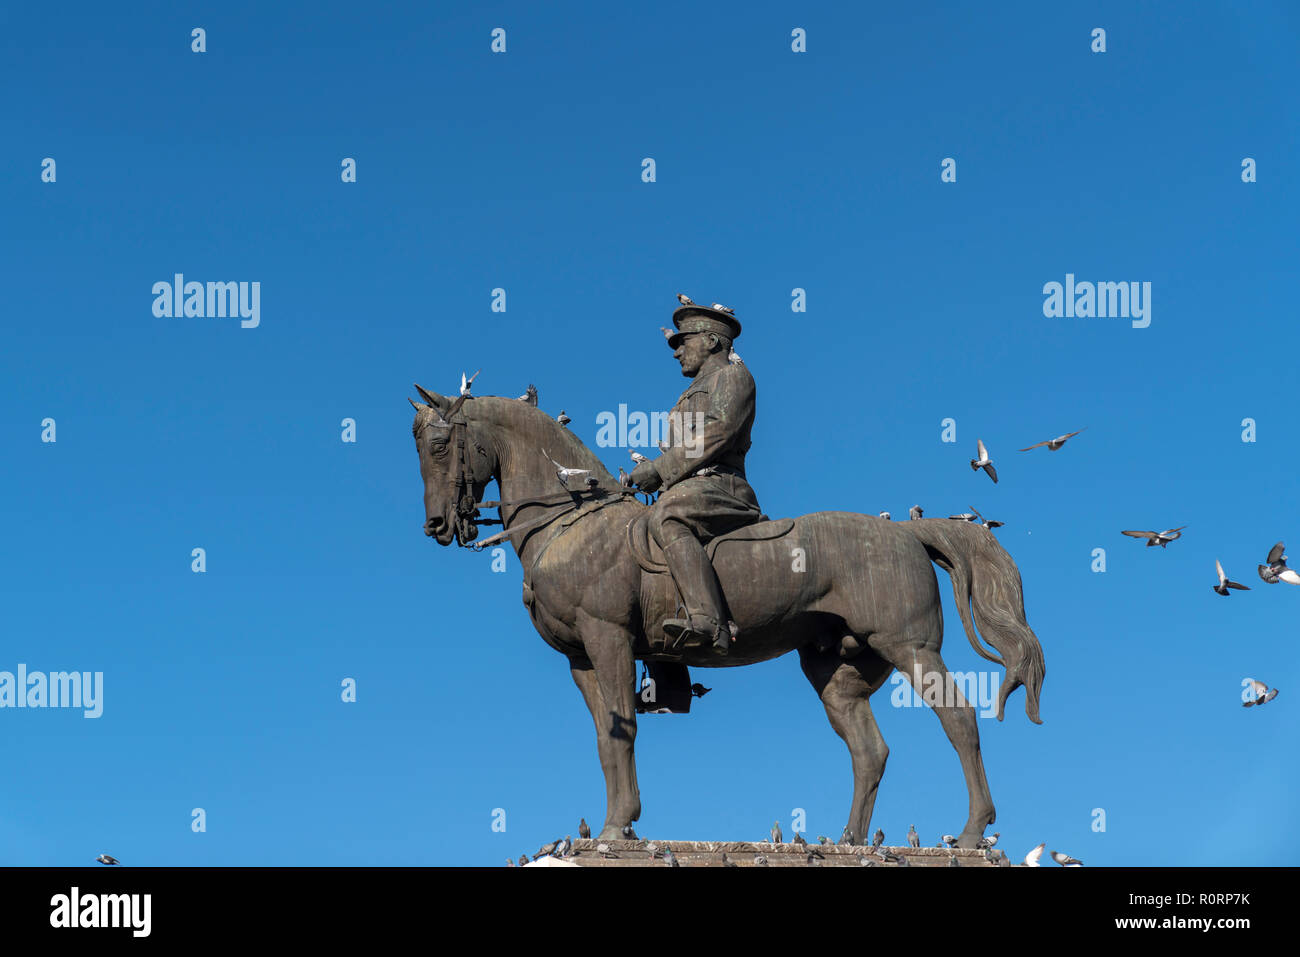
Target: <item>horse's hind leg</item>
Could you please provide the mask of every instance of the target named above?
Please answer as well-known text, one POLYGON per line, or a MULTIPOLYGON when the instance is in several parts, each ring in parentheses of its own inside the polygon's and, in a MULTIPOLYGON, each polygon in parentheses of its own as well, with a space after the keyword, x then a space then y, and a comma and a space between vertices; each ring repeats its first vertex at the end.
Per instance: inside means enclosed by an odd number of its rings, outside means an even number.
POLYGON ((996 813, 988 787, 980 749, 975 708, 967 702, 944 663, 938 649, 927 644, 919 648, 910 643, 892 643, 878 636, 872 636, 871 646, 889 659, 894 666, 907 677, 918 696, 933 708, 959 757, 969 794, 969 817, 958 839, 958 847, 974 848, 983 836, 985 828, 994 822, 996 813))
POLYGON ((853 800, 847 826, 855 843, 866 843, 875 801, 889 751, 879 730, 870 706, 869 697, 882 684, 893 667, 870 652, 864 652, 851 662, 840 659, 837 648, 824 652, 806 646, 800 649, 801 665, 805 674, 821 698, 832 727, 845 742, 851 754, 854 779, 853 800))

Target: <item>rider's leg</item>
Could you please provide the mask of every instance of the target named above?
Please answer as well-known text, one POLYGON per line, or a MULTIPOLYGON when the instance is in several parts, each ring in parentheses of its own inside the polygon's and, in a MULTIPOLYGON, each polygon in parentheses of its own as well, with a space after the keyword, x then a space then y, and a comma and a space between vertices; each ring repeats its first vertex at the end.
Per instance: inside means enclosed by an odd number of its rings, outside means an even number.
POLYGON ((665 633, 671 638, 690 643, 711 644, 715 653, 721 655, 728 654, 731 636, 722 608, 722 598, 716 577, 703 546, 689 533, 670 542, 663 550, 672 578, 682 596, 687 615, 685 619, 669 619, 664 622, 665 633))

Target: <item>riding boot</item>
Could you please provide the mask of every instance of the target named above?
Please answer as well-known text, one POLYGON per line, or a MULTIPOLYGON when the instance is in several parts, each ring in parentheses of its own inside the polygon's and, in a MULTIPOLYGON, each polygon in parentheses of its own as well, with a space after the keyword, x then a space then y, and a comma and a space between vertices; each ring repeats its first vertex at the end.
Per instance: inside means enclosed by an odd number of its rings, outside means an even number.
POLYGON ((725 656, 729 650, 731 633, 722 611, 723 605, 719 584, 704 547, 693 537, 688 535, 677 539, 665 546, 663 551, 673 581, 682 597, 688 618, 669 618, 663 624, 666 635, 674 641, 675 648, 710 646, 716 655, 725 656))

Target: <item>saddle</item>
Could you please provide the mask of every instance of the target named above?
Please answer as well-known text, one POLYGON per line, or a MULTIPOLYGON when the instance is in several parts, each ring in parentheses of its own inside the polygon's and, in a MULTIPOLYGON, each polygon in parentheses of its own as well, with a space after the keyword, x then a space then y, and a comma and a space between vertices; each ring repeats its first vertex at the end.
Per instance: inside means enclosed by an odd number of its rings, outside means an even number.
MULTIPOLYGON (((651 513, 648 509, 639 514, 627 526, 628 543, 632 554, 640 567, 645 571, 652 574, 667 573, 668 569, 661 548, 649 533, 648 521, 651 513)), ((795 522, 794 518, 771 519, 761 514, 758 521, 712 539, 705 546, 709 562, 714 563, 717 550, 725 542, 762 541, 778 538, 790 532, 795 522)))

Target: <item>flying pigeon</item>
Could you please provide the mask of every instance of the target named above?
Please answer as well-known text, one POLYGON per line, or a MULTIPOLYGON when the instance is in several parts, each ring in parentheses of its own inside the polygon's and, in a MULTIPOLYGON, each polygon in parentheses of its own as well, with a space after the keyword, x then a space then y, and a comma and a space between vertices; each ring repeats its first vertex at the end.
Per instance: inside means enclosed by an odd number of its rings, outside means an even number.
POLYGON ((522 401, 532 406, 536 407, 538 403, 538 392, 535 385, 530 383, 525 393, 517 398, 517 401, 522 401))
POLYGON ((1045 847, 1045 841, 1033 849, 1027 854, 1024 860, 1024 866, 1037 867, 1041 866, 1039 862, 1045 847))
POLYGON ((772 844, 781 844, 783 836, 778 822, 774 822, 770 834, 772 844))
POLYGON ((882 511, 879 513, 879 517, 886 520, 892 520, 891 514, 887 511, 882 511))
POLYGON ((116 865, 120 865, 121 862, 112 856, 106 854, 102 854, 96 857, 96 861, 102 864, 111 866, 116 865))
POLYGON ((1214 591, 1223 596, 1229 595, 1229 589, 1246 590, 1250 590, 1250 587, 1228 580, 1223 570, 1221 563, 1216 558, 1215 562, 1219 583, 1213 587, 1214 591))
POLYGON ((1254 700, 1242 702, 1244 707, 1249 707, 1255 705, 1261 705, 1274 699, 1279 694, 1278 689, 1269 689, 1267 685, 1256 680, 1250 679, 1250 690, 1255 696, 1254 700))
POLYGON ((1067 440, 1077 435, 1086 430, 1086 426, 1085 429, 1068 433, 1046 441, 1037 443, 1019 451, 1028 451, 1043 446, 1047 446, 1050 451, 1055 451, 1061 448, 1067 440))
POLYGON ((712 304, 712 308, 725 314, 734 316, 734 309, 716 302, 712 304))
POLYGON ((481 369, 467 379, 464 373, 462 372, 460 390, 460 395, 468 395, 473 381, 482 370, 481 369))
POLYGON ((684 294, 678 293, 676 297, 681 305, 686 306, 695 305, 694 301, 684 294))
POLYGON ((556 421, 562 426, 564 426, 571 422, 571 418, 567 416, 566 412, 562 409, 558 416, 556 417, 556 421))
POLYGON ((878 828, 873 836, 872 847, 874 849, 880 847, 883 843, 885 835, 882 829, 878 828))
POLYGON ((919 836, 915 829, 914 825, 910 825, 907 837, 909 845, 913 848, 919 848, 920 846, 919 836))
POLYGON ((916 520, 923 517, 923 511, 922 507, 918 505, 914 505, 909 510, 909 520, 916 520))
POLYGON ((986 448, 982 440, 977 439, 978 459, 974 459, 970 460, 971 469, 978 471, 982 467, 995 484, 998 482, 996 471, 986 448))
POLYGON ((692 684, 690 688, 693 696, 701 698, 713 689, 708 688, 697 682, 692 684))
POLYGON ((1082 862, 1066 854, 1054 851, 1050 851, 1050 855, 1055 862, 1064 867, 1076 867, 1083 866, 1082 862))
POLYGON ((1280 542, 1273 546, 1268 555, 1266 565, 1258 565, 1259 576, 1267 583, 1273 584, 1283 581, 1295 585, 1300 585, 1300 574, 1286 565, 1287 557, 1284 553, 1284 544, 1280 542))
POLYGON ((1161 532, 1128 530, 1122 531, 1124 535, 1137 538, 1147 538, 1147 547, 1158 545, 1163 548, 1170 542, 1181 537, 1181 530, 1188 526, 1181 526, 1174 529, 1169 529, 1161 532))

